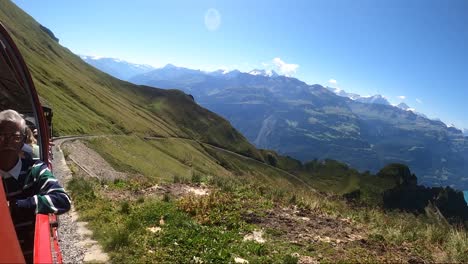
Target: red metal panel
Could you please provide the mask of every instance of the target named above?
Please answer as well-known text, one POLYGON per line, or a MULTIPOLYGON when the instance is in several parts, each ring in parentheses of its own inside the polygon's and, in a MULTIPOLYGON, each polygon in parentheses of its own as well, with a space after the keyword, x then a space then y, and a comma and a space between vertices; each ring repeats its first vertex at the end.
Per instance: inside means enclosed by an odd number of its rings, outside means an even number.
POLYGON ((36 222, 34 246, 34 260, 33 258, 34 263, 53 263, 51 248, 51 233, 50 229, 49 216, 45 214, 36 214, 36 222))
POLYGON ((63 263, 63 260, 61 251, 59 246, 58 231, 58 219, 57 215, 53 214, 49 214, 49 222, 52 223, 56 223, 55 227, 51 225, 51 232, 52 246, 53 252, 52 252, 54 259, 57 263, 63 263))
POLYGON ((25 263, 25 261, 19 244, 17 238, 8 207, 4 191, 3 183, 0 178, 0 263, 25 263))
MULTIPOLYGON (((46 163, 50 166, 49 155, 49 143, 50 137, 48 132, 48 128, 39 99, 30 74, 26 64, 23 59, 17 47, 8 33, 4 26, 0 22, 0 33, 4 39, 8 42, 9 48, 7 52, 13 63, 14 71, 18 76, 18 80, 23 87, 29 89, 34 106, 38 123, 37 125, 40 132, 41 140, 42 161, 46 163)), ((34 244, 34 254, 33 258, 34 263, 53 263, 55 259, 60 264, 62 261, 56 237, 55 228, 52 234, 51 229, 48 215, 36 215, 36 220, 34 244), (56 252, 53 260, 52 255, 52 251, 56 252)), ((2 184, 0 191, 2 195, 0 202, 0 262, 17 263, 24 263, 24 258, 21 253, 12 222, 8 210, 2 184), (14 260, 12 257, 17 257, 18 249, 20 256, 14 260)))

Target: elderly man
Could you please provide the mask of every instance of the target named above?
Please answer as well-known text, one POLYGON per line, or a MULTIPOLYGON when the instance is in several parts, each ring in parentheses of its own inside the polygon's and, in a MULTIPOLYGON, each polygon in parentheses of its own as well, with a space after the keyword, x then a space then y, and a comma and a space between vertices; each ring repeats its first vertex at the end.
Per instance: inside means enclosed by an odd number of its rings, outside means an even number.
POLYGON ((70 208, 70 201, 68 196, 64 191, 45 163, 32 160, 27 154, 25 158, 20 158, 20 153, 24 143, 26 128, 26 122, 15 110, 5 110, 0 113, 0 173, 2 176, 7 197, 11 207, 34 209, 35 213, 54 213, 59 214, 67 212, 70 208))
POLYGON ((61 214, 67 212, 70 208, 70 199, 51 172, 46 164, 39 160, 33 160, 30 154, 20 155, 25 139, 27 126, 25 121, 15 110, 5 110, 0 113, 0 174, 2 178, 6 196, 9 203, 10 211, 26 262, 32 262, 35 214, 45 214, 50 213, 61 214))

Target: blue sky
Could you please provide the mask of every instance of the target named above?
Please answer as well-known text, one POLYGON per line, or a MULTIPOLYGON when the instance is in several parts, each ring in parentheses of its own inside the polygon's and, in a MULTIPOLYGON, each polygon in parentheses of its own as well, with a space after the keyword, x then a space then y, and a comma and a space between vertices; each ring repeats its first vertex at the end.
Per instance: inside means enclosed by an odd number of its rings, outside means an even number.
POLYGON ((159 67, 169 63, 194 69, 213 70, 221 68, 248 71, 255 68, 267 68, 296 77, 308 83, 336 86, 347 91, 364 95, 383 94, 392 103, 404 102, 430 117, 438 117, 448 124, 452 123, 461 128, 468 128, 467 106, 468 96, 468 0, 404 0, 337 0, 243 1, 177 1, 136 0, 132 1, 88 0, 74 1, 52 0, 33 1, 29 0, 13 0, 16 4, 45 26, 51 29, 60 40, 61 44, 78 54, 118 58, 137 63, 144 63, 159 67))

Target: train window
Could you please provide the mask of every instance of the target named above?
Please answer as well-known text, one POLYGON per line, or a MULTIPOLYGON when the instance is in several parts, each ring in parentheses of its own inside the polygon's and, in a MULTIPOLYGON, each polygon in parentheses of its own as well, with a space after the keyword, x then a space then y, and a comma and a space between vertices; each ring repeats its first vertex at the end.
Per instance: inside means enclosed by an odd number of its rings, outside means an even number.
POLYGON ((26 121, 28 128, 23 151, 28 152, 35 158, 41 159, 40 138, 38 138, 38 119, 30 89, 25 79, 25 75, 12 50, 7 41, 0 39, 1 48, 0 67, 0 111, 12 109, 21 114, 26 121))
MULTIPOLYGON (((34 88, 25 65, 18 51, 4 29, 0 27, 0 111, 11 109, 17 111, 25 119, 27 127, 26 135, 22 149, 23 155, 38 159, 47 160, 47 153, 41 150, 41 146, 47 142, 47 136, 41 141, 41 130, 44 131, 43 124, 39 122, 44 119, 39 119, 38 113, 42 113, 34 88), (36 137, 33 135, 36 130, 36 137)), ((12 224, 14 224, 15 233, 18 239, 18 244, 27 263, 33 263, 35 224, 36 217, 32 208, 30 211, 15 211, 14 207, 8 208, 12 217, 12 224)), ((8 185, 6 181, 2 181, 2 188, 8 189, 8 185)), ((5 191, 10 195, 9 191, 5 191)))

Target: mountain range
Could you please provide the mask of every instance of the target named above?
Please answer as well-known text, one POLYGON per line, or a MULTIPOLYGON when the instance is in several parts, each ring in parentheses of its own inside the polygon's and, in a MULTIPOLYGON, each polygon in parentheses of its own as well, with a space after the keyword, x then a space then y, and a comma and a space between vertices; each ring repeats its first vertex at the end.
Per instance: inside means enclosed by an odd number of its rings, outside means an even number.
POLYGON ((378 104, 387 105, 391 105, 389 101, 383 96, 382 95, 364 96, 352 93, 349 93, 341 89, 333 87, 329 87, 327 86, 326 88, 333 92, 337 95, 344 97, 346 97, 359 102, 366 103, 378 104))
POLYGON ((155 68, 149 65, 141 64, 136 64, 132 63, 122 60, 114 58, 107 58, 92 56, 80 55, 80 58, 89 64, 113 76, 122 80, 127 80, 133 76, 145 73, 155 69, 155 68))
POLYGON ((252 142, 259 148, 273 149, 303 161, 332 158, 344 162, 362 171, 368 170, 374 172, 386 164, 396 162, 406 164, 414 170, 423 184, 441 186, 448 185, 463 189, 468 189, 468 140, 460 129, 450 127, 438 120, 432 120, 416 112, 404 103, 394 107, 381 95, 366 97, 335 91, 317 84, 311 85, 294 78, 254 70, 254 72, 244 73, 237 70, 206 72, 168 65, 168 66, 129 78, 131 82, 157 87, 180 89, 192 95, 199 104, 225 117, 252 142))

